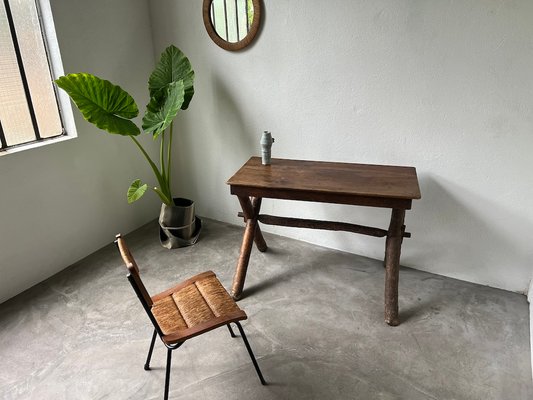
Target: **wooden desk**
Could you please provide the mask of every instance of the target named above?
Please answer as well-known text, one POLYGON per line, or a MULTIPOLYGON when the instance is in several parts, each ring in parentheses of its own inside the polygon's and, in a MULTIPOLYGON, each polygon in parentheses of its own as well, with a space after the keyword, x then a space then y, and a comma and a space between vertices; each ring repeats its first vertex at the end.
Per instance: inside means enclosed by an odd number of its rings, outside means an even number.
POLYGON ((243 212, 238 214, 244 217, 246 225, 232 288, 232 296, 236 299, 241 298, 253 241, 261 252, 267 251, 267 245, 260 230, 259 223, 304 228, 346 231, 378 237, 386 237, 385 262, 385 321, 390 325, 398 325, 398 288, 400 255, 403 238, 411 235, 405 231, 404 219, 406 210, 411 209, 412 200, 421 198, 415 167, 405 167, 276 159, 272 159, 272 165, 262 166, 260 157, 251 157, 228 181, 231 194, 238 196, 243 212), (390 224, 388 230, 341 222, 323 221, 282 217, 260 214, 260 210, 262 198, 284 199, 388 208, 392 210, 390 224))

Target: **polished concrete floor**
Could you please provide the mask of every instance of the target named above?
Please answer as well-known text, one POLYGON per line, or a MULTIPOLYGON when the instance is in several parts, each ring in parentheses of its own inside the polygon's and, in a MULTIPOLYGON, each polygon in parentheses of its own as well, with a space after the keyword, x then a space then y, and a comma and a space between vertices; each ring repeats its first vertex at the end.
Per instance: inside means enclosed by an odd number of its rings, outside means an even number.
MULTIPOLYGON (((528 306, 524 296, 409 269, 401 269, 400 290, 401 326, 392 328, 383 323, 383 270, 381 262, 319 247, 278 236, 265 234, 270 250, 263 254, 253 250, 245 294, 239 305, 247 311, 249 318, 243 325, 269 385, 261 387, 241 340, 231 338, 224 327, 189 341, 174 352, 170 399, 400 399, 475 399, 522 400, 533 399, 529 343, 528 306)), ((159 341, 153 354, 152 371, 144 371, 143 367, 152 331, 149 322, 125 277, 126 273, 114 246, 109 245, 41 284, 0 305, 0 399, 161 399, 163 394, 165 350, 159 341)), ((169 251, 159 246, 154 222, 125 237, 140 266, 148 289, 153 293, 202 270, 213 269, 226 287, 230 287, 243 228, 205 219, 201 239, 194 247, 169 251)))

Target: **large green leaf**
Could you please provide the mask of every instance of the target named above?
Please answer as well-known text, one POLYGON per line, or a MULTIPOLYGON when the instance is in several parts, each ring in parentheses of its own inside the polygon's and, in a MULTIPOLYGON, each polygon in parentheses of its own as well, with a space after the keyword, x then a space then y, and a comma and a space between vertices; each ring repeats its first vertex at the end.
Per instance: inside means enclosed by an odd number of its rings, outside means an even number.
POLYGON ((161 106, 153 97, 147 107, 147 110, 143 118, 143 123, 142 127, 144 131, 153 133, 155 139, 170 125, 183 103, 185 94, 184 84, 183 81, 179 81, 169 84, 166 90, 167 94, 164 102, 161 106))
POLYGON ((137 179, 133 181, 128 190, 127 195, 127 199, 130 204, 136 201, 142 197, 146 191, 147 189, 147 184, 142 184, 141 180, 137 179))
POLYGON ((93 75, 85 73, 78 73, 74 74, 69 74, 56 80, 57 85, 68 93, 86 120, 92 123, 101 129, 113 134, 118 134, 128 136, 137 136, 140 132, 139 128, 130 120, 138 115, 138 108, 133 98, 125 91, 120 87, 93 75))
POLYGON ((188 58, 175 46, 171 45, 165 49, 161 56, 160 60, 150 77, 148 82, 149 86, 150 95, 161 107, 164 102, 167 94, 166 88, 173 82, 183 81, 185 93, 184 100, 181 106, 183 110, 187 109, 194 93, 194 72, 188 58))

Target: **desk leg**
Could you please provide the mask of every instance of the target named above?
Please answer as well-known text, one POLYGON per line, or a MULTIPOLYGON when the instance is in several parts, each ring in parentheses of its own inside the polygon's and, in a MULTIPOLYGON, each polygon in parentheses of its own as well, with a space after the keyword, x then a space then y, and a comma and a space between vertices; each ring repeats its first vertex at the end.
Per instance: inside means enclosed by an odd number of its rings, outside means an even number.
MULTIPOLYGON (((261 198, 252 198, 252 201, 246 196, 244 197, 238 197, 242 209, 245 216, 245 221, 253 217, 257 218, 259 211, 261 203, 261 198), (257 213, 254 214, 254 209, 255 203, 253 204, 251 202, 259 202, 259 204, 257 209, 257 213)), ((256 223, 256 228, 254 236, 254 241, 257 247, 260 252, 265 252, 268 247, 264 238, 261 231, 260 227, 258 223, 256 223)))
POLYGON ((393 209, 392 211, 390 224, 386 240, 385 265, 386 270, 385 275, 385 319, 386 323, 392 326, 396 326, 400 324, 398 313, 398 295, 399 273, 400 258, 403 235, 403 224, 405 216, 405 210, 393 209))
POLYGON ((241 298, 243 288, 246 275, 254 237, 260 237, 260 242, 256 241, 257 247, 266 251, 266 243, 259 230, 257 219, 260 209, 262 198, 253 198, 251 202, 249 198, 238 196, 246 218, 246 225, 236 270, 233 280, 232 291, 232 297, 236 300, 241 298), (261 243, 263 246, 259 247, 261 243))

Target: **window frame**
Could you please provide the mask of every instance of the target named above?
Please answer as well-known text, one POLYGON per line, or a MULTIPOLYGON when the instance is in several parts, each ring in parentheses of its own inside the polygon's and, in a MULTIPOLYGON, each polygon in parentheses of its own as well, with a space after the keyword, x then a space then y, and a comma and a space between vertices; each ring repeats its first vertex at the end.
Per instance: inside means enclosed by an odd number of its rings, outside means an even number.
MULTIPOLYGON (((10 154, 40 147, 76 138, 77 134, 72 108, 69 97, 67 93, 58 89, 54 83, 54 89, 57 101, 59 113, 63 127, 64 134, 49 138, 42 138, 34 141, 23 143, 0 149, 0 157, 10 154)), ((33 0, 36 4, 39 16, 39 20, 45 48, 47 56, 47 60, 53 81, 64 74, 64 70, 50 4, 50 0, 33 0)))

